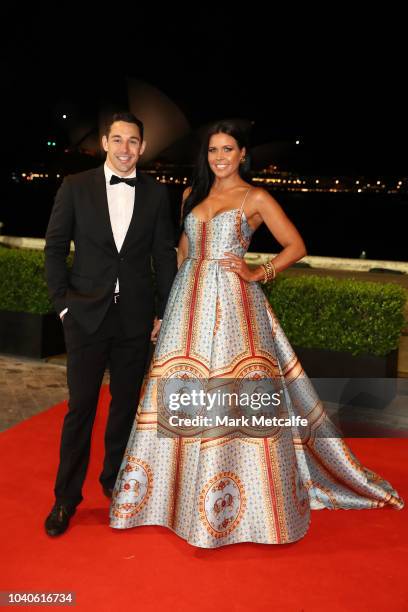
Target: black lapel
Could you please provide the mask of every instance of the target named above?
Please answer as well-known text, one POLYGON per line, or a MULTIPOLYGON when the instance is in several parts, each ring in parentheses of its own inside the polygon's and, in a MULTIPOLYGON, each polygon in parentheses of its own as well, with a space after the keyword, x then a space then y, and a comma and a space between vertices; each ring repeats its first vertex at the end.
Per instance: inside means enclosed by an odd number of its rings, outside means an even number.
POLYGON ((138 239, 146 226, 147 204, 147 195, 148 187, 145 182, 142 175, 138 172, 138 180, 135 186, 135 197, 132 218, 120 252, 123 253, 134 241, 138 239))
POLYGON ((104 167, 103 165, 95 170, 93 186, 93 196, 98 214, 95 215, 95 225, 100 234, 103 236, 104 245, 117 251, 112 230, 109 212, 106 187, 106 180, 104 171, 104 167))

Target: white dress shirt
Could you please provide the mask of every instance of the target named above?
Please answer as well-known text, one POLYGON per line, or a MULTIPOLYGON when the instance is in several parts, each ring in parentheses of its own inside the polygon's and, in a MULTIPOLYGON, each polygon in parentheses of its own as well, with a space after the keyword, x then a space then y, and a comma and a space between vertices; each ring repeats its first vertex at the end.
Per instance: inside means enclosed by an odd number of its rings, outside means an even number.
MULTIPOLYGON (((116 247, 119 252, 124 242, 131 220, 133 214, 135 193, 135 188, 123 182, 113 185, 110 184, 111 177, 114 173, 105 162, 104 167, 109 214, 114 239, 116 247)), ((115 294, 119 292, 119 279, 117 279, 114 290, 115 294)), ((132 178, 136 176, 136 169, 131 173, 125 178, 132 178)), ((66 307, 60 314, 61 320, 69 309, 66 307)))
MULTIPOLYGON (((117 250, 120 251, 126 236, 131 220, 133 214, 135 193, 135 188, 124 183, 119 183, 111 186, 110 181, 111 177, 114 173, 105 162, 104 168, 109 212, 112 230, 117 250)), ((115 293, 119 292, 119 279, 116 279, 115 293)), ((125 178, 132 178, 136 176, 136 169, 129 175, 125 178)))

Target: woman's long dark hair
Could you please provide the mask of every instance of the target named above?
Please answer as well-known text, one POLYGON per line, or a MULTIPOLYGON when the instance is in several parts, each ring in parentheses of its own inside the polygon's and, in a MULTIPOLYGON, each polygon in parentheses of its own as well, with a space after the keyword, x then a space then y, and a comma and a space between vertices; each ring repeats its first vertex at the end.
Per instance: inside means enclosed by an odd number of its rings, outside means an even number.
MULTIPOLYGON (((182 226, 186 217, 191 211, 196 206, 208 196, 215 177, 208 164, 208 150, 210 138, 215 134, 222 133, 232 136, 236 141, 240 149, 247 146, 247 136, 244 130, 235 121, 225 120, 212 124, 206 133, 202 143, 192 179, 191 191, 184 202, 182 221, 182 226)), ((242 178, 244 178, 249 169, 248 152, 245 163, 240 164, 239 171, 242 178)))

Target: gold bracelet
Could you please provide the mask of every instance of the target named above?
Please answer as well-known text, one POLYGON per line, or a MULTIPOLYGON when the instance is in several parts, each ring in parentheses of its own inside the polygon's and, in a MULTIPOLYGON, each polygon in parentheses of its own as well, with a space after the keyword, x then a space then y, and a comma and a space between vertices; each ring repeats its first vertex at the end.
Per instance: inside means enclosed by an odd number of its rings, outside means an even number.
POLYGON ((271 260, 270 262, 267 262, 266 267, 268 270, 268 280, 273 280, 276 276, 276 270, 274 265, 271 260))
POLYGON ((262 264, 261 267, 263 268, 264 276, 263 280, 260 283, 265 284, 270 281, 275 279, 276 275, 276 270, 274 265, 271 260, 266 263, 267 264, 262 264))
POLYGON ((262 283, 260 284, 266 284, 267 280, 267 276, 266 267, 263 263, 260 267, 262 268, 263 272, 263 278, 260 282, 262 283))

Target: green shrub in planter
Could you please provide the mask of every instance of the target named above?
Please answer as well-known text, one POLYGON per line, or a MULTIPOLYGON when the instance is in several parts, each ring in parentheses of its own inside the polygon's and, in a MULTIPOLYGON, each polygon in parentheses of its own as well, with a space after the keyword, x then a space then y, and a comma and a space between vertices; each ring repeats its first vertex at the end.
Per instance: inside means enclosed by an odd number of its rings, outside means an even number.
MULTIPOLYGON (((376 283, 363 281, 334 279, 330 277, 310 276, 289 277, 282 274, 274 281, 264 286, 264 290, 291 343, 299 347, 323 348, 335 351, 347 351, 355 355, 366 353, 382 356, 397 348, 404 323, 403 311, 407 296, 405 289, 393 283, 376 283)), ((0 247, 0 311, 42 314, 54 312, 48 296, 44 268, 44 252, 0 247)))
POLYGON ((310 275, 291 277, 283 275, 278 276, 276 280, 264 286, 265 293, 284 330, 292 344, 300 347, 321 348, 337 351, 347 351, 354 355, 367 354, 384 356, 398 347, 400 334, 404 326, 404 307, 407 297, 407 292, 403 287, 392 283, 379 283, 310 275))
POLYGON ((15 312, 26 312, 40 314, 45 314, 54 310, 48 297, 44 268, 44 253, 40 251, 21 249, 0 248, 0 310, 15 312))
POLYGON ((63 330, 61 323, 50 302, 45 280, 44 253, 40 251, 0 247, 0 351, 8 353, 36 358, 41 358, 65 352, 63 330))

